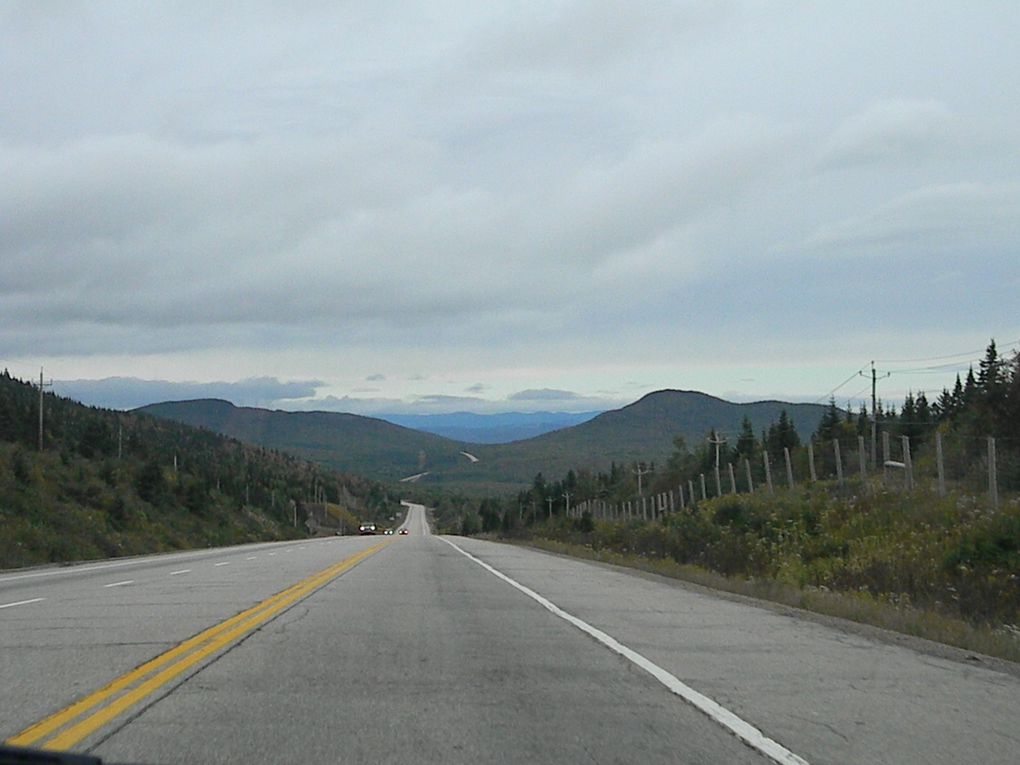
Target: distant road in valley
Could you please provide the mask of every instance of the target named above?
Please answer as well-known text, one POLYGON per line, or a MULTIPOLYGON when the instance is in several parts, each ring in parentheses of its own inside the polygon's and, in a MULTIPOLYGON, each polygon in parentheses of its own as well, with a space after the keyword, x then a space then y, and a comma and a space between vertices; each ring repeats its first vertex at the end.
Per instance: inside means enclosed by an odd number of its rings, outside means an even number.
POLYGON ((111 763, 323 762, 560 763, 564 762, 817 763, 1016 763, 1020 678, 977 661, 957 661, 883 641, 655 577, 476 539, 430 535, 422 506, 408 505, 407 536, 344 537, 245 546, 0 574, 0 732, 6 739, 89 751, 111 763))

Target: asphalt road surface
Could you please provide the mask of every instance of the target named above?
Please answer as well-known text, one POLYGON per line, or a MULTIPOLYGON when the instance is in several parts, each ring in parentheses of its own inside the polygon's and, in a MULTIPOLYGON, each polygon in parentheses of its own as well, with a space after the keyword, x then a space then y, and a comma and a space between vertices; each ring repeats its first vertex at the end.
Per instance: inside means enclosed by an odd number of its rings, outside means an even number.
POLYGON ((92 752, 108 762, 161 763, 509 762, 870 763, 1017 763, 1020 746, 1020 678, 982 661, 953 660, 653 577, 480 540, 429 535, 421 506, 409 507, 407 536, 349 537, 247 546, 0 574, 0 734, 12 743, 92 752))

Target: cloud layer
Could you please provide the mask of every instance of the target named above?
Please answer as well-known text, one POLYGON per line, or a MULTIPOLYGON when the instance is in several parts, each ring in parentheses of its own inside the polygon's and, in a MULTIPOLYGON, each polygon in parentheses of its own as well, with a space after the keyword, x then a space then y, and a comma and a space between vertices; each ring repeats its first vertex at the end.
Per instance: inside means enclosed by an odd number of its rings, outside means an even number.
POLYGON ((370 384, 384 400, 434 407, 436 396, 465 397, 477 407, 550 388, 619 401, 637 397, 626 380, 665 387, 820 395, 867 358, 931 355, 1020 336, 1015 310, 1020 238, 1020 141, 1016 136, 1020 55, 1006 31, 1020 22, 1018 7, 863 3, 848 9, 792 3, 608 2, 443 4, 410 10, 405 3, 306 4, 294 9, 259 3, 240 12, 197 3, 122 5, 5 3, 0 13, 0 247, 0 362, 29 373, 43 363, 64 380, 151 376, 153 365, 174 382, 230 379, 242 401, 297 401, 278 379, 301 379, 339 402, 370 384))

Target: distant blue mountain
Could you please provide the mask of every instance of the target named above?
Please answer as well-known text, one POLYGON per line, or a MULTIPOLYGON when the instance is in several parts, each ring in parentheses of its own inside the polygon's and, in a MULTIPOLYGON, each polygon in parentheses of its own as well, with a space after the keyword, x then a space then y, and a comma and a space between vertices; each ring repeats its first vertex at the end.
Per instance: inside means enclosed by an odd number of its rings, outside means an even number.
POLYGON ((397 425, 445 437, 457 441, 480 444, 500 444, 527 439, 560 429, 577 425, 590 420, 601 413, 596 411, 580 413, 550 412, 525 413, 513 412, 486 415, 463 412, 444 414, 421 415, 381 414, 376 417, 397 425))

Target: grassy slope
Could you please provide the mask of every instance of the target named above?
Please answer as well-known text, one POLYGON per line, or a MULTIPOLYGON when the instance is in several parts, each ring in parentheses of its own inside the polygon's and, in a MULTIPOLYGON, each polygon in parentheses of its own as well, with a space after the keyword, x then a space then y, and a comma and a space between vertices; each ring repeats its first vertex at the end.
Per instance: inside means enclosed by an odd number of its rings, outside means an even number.
POLYGON ((661 521, 586 524, 559 518, 532 529, 535 537, 554 543, 553 549, 643 568, 758 597, 763 597, 979 650, 1017 661, 1020 655, 1020 502, 1014 498, 994 512, 981 498, 960 494, 942 498, 924 490, 909 495, 873 484, 866 490, 842 490, 824 485, 778 493, 726 496, 704 502, 697 511, 676 513, 661 521))
POLYGON ((45 451, 37 451, 38 393, 30 384, 0 375, 0 568, 288 537, 304 533, 303 527, 293 529, 291 501, 302 503, 318 486, 359 513, 383 512, 388 499, 384 488, 355 476, 340 476, 287 455, 270 453, 211 432, 134 413, 122 413, 92 408, 47 393, 45 399, 45 451))

